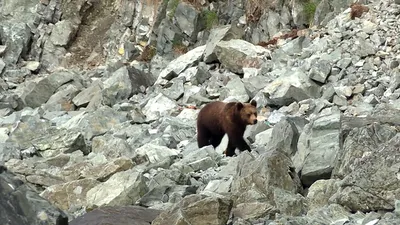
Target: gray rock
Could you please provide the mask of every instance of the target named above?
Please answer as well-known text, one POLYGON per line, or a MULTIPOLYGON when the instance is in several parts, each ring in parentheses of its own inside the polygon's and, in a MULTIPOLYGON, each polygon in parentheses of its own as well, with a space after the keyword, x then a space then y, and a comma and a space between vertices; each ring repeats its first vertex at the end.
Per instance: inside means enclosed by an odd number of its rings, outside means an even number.
POLYGON ((171 168, 176 168, 183 172, 189 172, 202 170, 204 171, 212 167, 217 167, 220 160, 221 160, 222 156, 216 152, 214 148, 210 145, 199 149, 198 148, 190 150, 187 152, 183 152, 183 159, 171 165, 171 168))
MULTIPOLYGON (((16 144, 11 142, 3 142, 1 143, 0 144, 0 164, 8 161, 11 159, 19 159, 21 158, 21 154, 20 150, 16 144)), ((8 134, 7 137, 8 139, 8 134)))
POLYGON ((205 63, 204 62, 200 62, 197 68, 197 70, 195 76, 195 81, 192 81, 193 84, 202 84, 211 77, 211 73, 209 72, 207 67, 205 63))
POLYGON ((185 222, 193 225, 208 224, 215 224, 222 225, 227 223, 229 216, 230 210, 232 206, 232 202, 229 198, 215 197, 210 197, 199 195, 189 195, 184 198, 178 203, 173 207, 161 213, 152 223, 154 225, 159 225, 166 224, 177 225, 185 222))
POLYGON ((62 210, 67 211, 75 207, 81 207, 85 206, 86 195, 88 191, 100 183, 100 182, 94 179, 81 179, 79 180, 73 181, 61 184, 57 184, 49 187, 44 191, 40 194, 43 198, 47 199, 62 210))
POLYGON ((139 172, 133 169, 132 169, 117 173, 113 175, 105 182, 99 184, 88 191, 86 195, 87 207, 91 208, 103 206, 107 205, 108 206, 129 205, 133 204, 142 197, 147 190, 147 188, 145 184, 143 175, 139 172))
POLYGON ((301 171, 301 179, 303 184, 308 186, 318 179, 329 178, 335 165, 335 159, 339 152, 339 137, 340 115, 339 113, 334 113, 330 115, 322 115, 316 118, 308 124, 300 135, 297 147, 298 151, 294 157, 293 161, 297 171, 301 171))
POLYGON ((169 115, 171 112, 177 110, 177 106, 176 102, 172 100, 160 93, 156 96, 148 101, 146 105, 143 107, 142 111, 146 116, 147 121, 155 120, 161 117, 169 115))
POLYGON ((133 92, 131 82, 129 74, 127 67, 121 67, 121 68, 115 71, 110 78, 109 78, 103 82, 103 88, 102 92, 103 100, 106 105, 112 106, 121 101, 130 98, 133 92))
POLYGON ((163 82, 162 80, 170 80, 175 77, 176 77, 181 73, 188 68, 197 64, 202 58, 203 53, 205 49, 205 46, 199 46, 189 51, 185 54, 182 55, 170 62, 166 68, 160 72, 159 76, 155 84, 159 84, 163 82))
POLYGON ((266 57, 270 54, 268 50, 260 46, 256 46, 246 41, 238 39, 233 39, 228 41, 221 41, 217 43, 214 49, 214 53, 217 57, 221 64, 225 66, 229 70, 234 73, 243 74, 243 67, 250 67, 250 65, 254 63, 257 65, 261 59, 261 57, 266 57))
POLYGON ((1 75, 6 65, 4 61, 2 61, 4 60, 0 58, 0 73, 1 75))
POLYGON ((191 5, 184 2, 180 2, 176 7, 175 11, 174 12, 174 16, 176 20, 177 25, 190 39, 197 38, 197 32, 199 32, 199 28, 198 23, 200 22, 199 13, 194 6, 191 5))
POLYGON ((175 157, 178 155, 179 151, 175 149, 171 149, 167 147, 163 146, 159 146, 154 144, 148 143, 135 150, 135 153, 138 155, 135 157, 139 157, 143 158, 144 157, 148 162, 152 163, 156 163, 161 161, 168 157, 170 158, 175 157))
POLYGON ((118 158, 123 156, 131 158, 133 158, 135 154, 134 150, 131 147, 126 140, 116 137, 112 135, 109 135, 105 134, 107 135, 93 137, 91 145, 93 154, 94 153, 100 153, 104 155, 107 159, 113 159, 118 158))
POLYGON ((92 112, 82 112, 74 116, 69 120, 65 123, 60 126, 60 128, 65 128, 68 130, 72 129, 73 130, 77 129, 82 132, 86 140, 92 140, 96 136, 104 134, 109 130, 118 124, 127 121, 127 118, 125 114, 116 111, 106 106, 103 106, 92 112))
POLYGON ((107 225, 105 224, 122 225, 128 224, 135 225, 148 225, 159 215, 161 211, 154 209, 147 208, 139 206, 107 206, 103 207, 100 207, 89 212, 70 221, 70 225, 107 225))
POLYGON ((266 94, 272 104, 283 105, 287 105, 295 101, 299 101, 310 98, 318 98, 320 95, 320 90, 319 86, 309 79, 308 76, 299 70, 294 71, 290 71, 290 75, 282 76, 276 79, 272 82, 266 85, 266 87, 261 91, 266 94))
POLYGON ((307 194, 308 204, 309 211, 310 210, 316 210, 329 205, 330 204, 329 200, 339 189, 340 185, 340 181, 337 179, 330 179, 326 180, 318 180, 313 183, 310 187, 307 194))
POLYGON ((22 22, 12 21, 1 21, 0 32, 1 43, 7 46, 3 58, 4 62, 8 65, 12 65, 16 64, 21 57, 25 57, 28 52, 29 48, 29 42, 32 35, 31 30, 26 23, 22 22))
POLYGON ((58 154, 62 152, 65 153, 70 153, 79 150, 86 154, 87 154, 89 150, 86 145, 83 135, 79 131, 75 130, 70 131, 62 128, 58 129, 58 128, 51 127, 49 122, 43 122, 37 118, 32 117, 28 117, 24 121, 16 123, 18 124, 10 133, 8 140, 18 145, 20 149, 26 149, 33 146, 40 151, 40 155, 44 157, 50 157, 58 154), (33 126, 36 129, 32 129, 33 126))
POLYGON ((32 107, 33 108, 41 106, 43 103, 47 102, 49 98, 53 95, 58 88, 67 83, 75 80, 79 82, 79 78, 78 74, 68 71, 58 71, 60 72, 55 72, 43 78, 36 82, 31 83, 18 95, 19 99, 20 105, 32 107))
POLYGON ((343 181, 338 192, 332 197, 334 201, 353 210, 368 211, 370 210, 381 209, 394 210, 394 203, 393 198, 388 196, 397 196, 400 189, 398 182, 392 184, 391 181, 397 179, 395 173, 390 173, 398 164, 396 155, 398 154, 396 147, 400 139, 395 129, 390 125, 384 123, 392 123, 398 119, 396 116, 390 115, 387 111, 368 118, 347 117, 343 119, 341 124, 342 130, 340 131, 348 133, 343 143, 343 147, 340 152, 334 172, 332 176, 337 177, 344 177, 343 181), (388 157, 393 159, 389 161, 388 157))
POLYGON ((181 78, 174 78, 169 82, 173 84, 169 87, 162 90, 162 93, 167 97, 174 100, 177 100, 183 96, 184 92, 184 80, 181 78))
POLYGON ((218 180, 211 180, 204 189, 201 193, 209 196, 225 195, 230 192, 231 186, 233 179, 233 177, 228 177, 218 180))
POLYGON ((299 133, 294 123, 287 119, 283 119, 275 125, 272 129, 270 138, 268 143, 266 147, 265 148, 267 151, 272 150, 278 149, 286 153, 290 156, 293 156, 297 151, 297 144, 299 137, 299 133))
POLYGON ((255 140, 254 145, 258 147, 265 147, 270 141, 272 134, 273 129, 269 129, 264 131, 263 131, 259 133, 255 136, 255 140))
POLYGON ((80 91, 82 87, 80 84, 76 85, 76 84, 69 83, 59 88, 59 90, 48 99, 46 103, 42 106, 44 110, 49 111, 71 111, 75 110, 75 106, 72 102, 72 100, 80 91))
MULTIPOLYGON (((26 62, 25 68, 26 68, 31 71, 34 72, 38 71, 40 67, 40 62, 36 61, 30 61, 26 62)), ((0 70, 1 72, 1 68, 0 70)))
POLYGON ((309 73, 309 77, 314 80, 323 83, 325 83, 327 78, 329 75, 331 71, 331 66, 329 62, 325 60, 318 60, 314 66, 311 69, 309 73))
POLYGON ((263 89, 268 82, 270 82, 270 79, 264 76, 253 76, 255 77, 243 78, 242 81, 243 83, 247 92, 248 92, 250 98, 254 98, 259 91, 263 89))
POLYGON ((221 92, 221 100, 226 101, 233 101, 231 100, 242 102, 248 102, 250 98, 249 97, 246 90, 245 86, 241 79, 238 77, 232 77, 232 78, 225 86, 221 92))
MULTIPOLYGON (((269 215, 273 215, 277 212, 276 201, 275 190, 280 189, 288 191, 288 193, 293 194, 297 193, 301 188, 300 181, 295 172, 291 171, 292 165, 290 158, 286 156, 286 154, 278 150, 274 150, 261 155, 256 158, 252 157, 249 153, 245 152, 239 155, 239 159, 237 171, 233 181, 231 191, 234 196, 236 196, 234 200, 234 211, 238 207, 244 210, 252 206, 253 210, 258 208, 259 213, 253 214, 253 219, 263 216, 269 215), (261 203, 265 209, 263 210, 259 209, 261 203), (273 163, 277 161, 281 162, 279 164, 273 163), (247 185, 250 183, 254 183, 254 185, 247 185)), ((246 215, 246 213, 242 213, 242 215, 246 215)))
POLYGON ((66 47, 70 42, 75 35, 77 28, 76 24, 68 20, 64 20, 60 21, 55 24, 49 39, 54 45, 59 46, 66 47))
POLYGON ((204 61, 205 63, 209 63, 213 62, 217 60, 217 57, 214 52, 214 49, 219 42, 219 41, 224 40, 232 26, 228 25, 225 25, 223 26, 219 26, 212 29, 211 29, 209 37, 207 41, 206 47, 204 51, 204 61))
POLYGON ((157 209, 159 206, 160 208, 158 209, 163 209, 163 207, 169 203, 173 204, 178 202, 188 195, 196 194, 196 191, 198 187, 194 186, 187 185, 167 186, 161 186, 161 185, 157 187, 153 189, 152 189, 148 192, 139 200, 139 204, 145 206, 157 209))
POLYGON ((83 90, 72 99, 72 101, 75 105, 79 107, 82 106, 86 106, 91 100, 97 96, 101 95, 101 91, 103 87, 102 83, 100 80, 96 80, 90 84, 90 86, 83 90))
POLYGON ((5 45, 0 45, 0 56, 4 56, 3 55, 5 52, 7 48, 7 46, 5 45))
POLYGON ((14 225, 37 225, 41 224, 46 225, 54 224, 59 225, 63 225, 68 224, 68 217, 64 212, 54 206, 48 201, 40 196, 33 190, 29 186, 25 184, 13 174, 5 170, 5 168, 1 166, 0 183, 2 190, 0 196, 0 209, 1 221, 9 221, 5 224, 14 225), (15 207, 10 207, 9 203, 10 204, 15 207))

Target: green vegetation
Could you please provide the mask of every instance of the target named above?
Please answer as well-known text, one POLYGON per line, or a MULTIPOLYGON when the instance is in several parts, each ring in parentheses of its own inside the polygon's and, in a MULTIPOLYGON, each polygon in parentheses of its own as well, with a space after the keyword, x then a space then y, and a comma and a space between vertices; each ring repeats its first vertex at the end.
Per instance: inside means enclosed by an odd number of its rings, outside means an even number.
POLYGON ((218 24, 218 16, 216 12, 208 10, 204 10, 203 12, 202 10, 203 17, 205 21, 206 29, 209 30, 215 25, 218 24))
POLYGON ((305 1, 303 4, 305 14, 310 25, 311 24, 312 24, 314 17, 315 12, 318 4, 319 3, 311 0, 307 0, 309 1, 305 1))
POLYGON ((171 20, 174 17, 176 9, 180 1, 178 0, 170 0, 169 3, 170 11, 168 12, 168 16, 171 20))

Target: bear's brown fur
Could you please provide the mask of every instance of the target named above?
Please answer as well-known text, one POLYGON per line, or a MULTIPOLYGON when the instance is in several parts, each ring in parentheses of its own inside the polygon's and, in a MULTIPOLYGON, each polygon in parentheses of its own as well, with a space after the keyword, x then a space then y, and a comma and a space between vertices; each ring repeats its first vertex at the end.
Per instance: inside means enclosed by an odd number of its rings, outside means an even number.
POLYGON ((257 102, 253 100, 249 103, 234 102, 226 103, 219 101, 209 103, 200 110, 197 119, 197 137, 198 147, 200 148, 211 144, 215 148, 220 144, 223 137, 227 133, 229 140, 227 148, 225 152, 226 156, 232 156, 235 154, 235 150, 237 147, 240 151, 251 150, 249 146, 243 138, 244 133, 247 125, 252 125, 257 123, 257 109, 256 111, 257 102))

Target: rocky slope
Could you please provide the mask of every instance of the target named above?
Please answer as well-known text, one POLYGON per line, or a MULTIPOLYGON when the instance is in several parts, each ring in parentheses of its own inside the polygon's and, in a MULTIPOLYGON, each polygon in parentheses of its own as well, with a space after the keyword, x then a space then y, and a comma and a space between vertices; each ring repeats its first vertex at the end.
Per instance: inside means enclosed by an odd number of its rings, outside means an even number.
MULTIPOLYGON (((0 4, 0 100, 0 163, 8 168, 0 173, 1 198, 15 205, 34 191, 39 202, 44 199, 67 214, 71 224, 98 224, 99 217, 122 225, 128 219, 138 224, 235 224, 400 224, 399 146, 400 48, 400 3, 390 0, 361 2, 369 9, 358 17, 350 19, 356 9, 346 1, 322 1, 317 4, 312 24, 319 25, 308 28, 307 7, 296 0, 276 2, 267 13, 261 13, 240 1, 208 2, 203 5, 198 1, 58 1, 20 1, 2 0, 0 4), (198 111, 206 103, 217 99, 227 101, 241 101, 258 100, 260 123, 248 128, 245 135, 253 150, 234 157, 223 157, 226 138, 216 151, 210 146, 197 149, 195 124, 198 111), (6 198, 12 187, 22 185, 11 181, 17 177, 24 182, 21 197, 6 198)), ((65 214, 47 203, 40 204, 48 211, 39 211, 32 200, 22 223, 15 223, 9 216, 10 223, 51 224, 65 224, 65 214)), ((14 210, 6 214, 13 215, 20 210, 14 210)))

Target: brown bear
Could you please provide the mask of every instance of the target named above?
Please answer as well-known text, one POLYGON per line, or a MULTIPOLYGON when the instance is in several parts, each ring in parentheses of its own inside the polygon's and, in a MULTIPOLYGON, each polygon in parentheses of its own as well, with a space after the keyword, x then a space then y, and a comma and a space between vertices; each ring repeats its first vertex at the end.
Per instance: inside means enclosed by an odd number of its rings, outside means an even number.
POLYGON ((218 101, 209 103, 200 110, 197 119, 197 137, 198 147, 200 148, 211 144, 215 148, 220 144, 223 137, 227 133, 229 140, 227 148, 225 152, 226 156, 232 156, 235 154, 235 150, 237 147, 240 151, 251 150, 249 146, 243 138, 244 133, 247 125, 253 125, 257 123, 257 109, 256 111, 257 102, 253 100, 249 103, 234 102, 226 103, 218 101))

